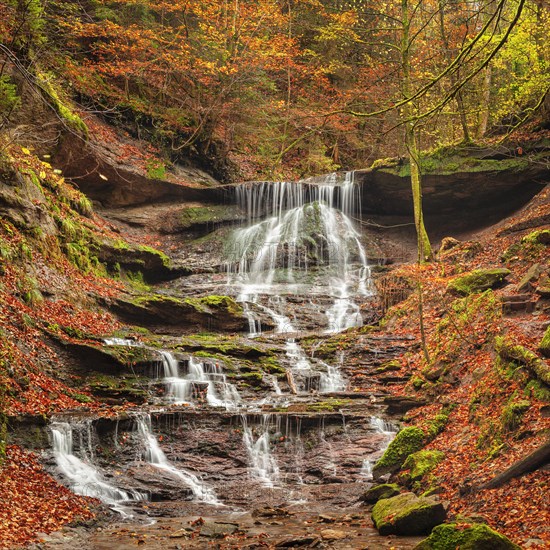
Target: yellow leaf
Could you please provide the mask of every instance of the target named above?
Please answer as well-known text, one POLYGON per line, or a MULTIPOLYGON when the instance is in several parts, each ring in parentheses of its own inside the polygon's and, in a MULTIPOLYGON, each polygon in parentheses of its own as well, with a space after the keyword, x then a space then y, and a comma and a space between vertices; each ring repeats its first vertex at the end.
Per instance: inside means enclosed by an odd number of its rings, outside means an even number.
POLYGON ((31 154, 30 150, 24 147, 21 148, 21 149, 25 154, 29 155, 31 154))

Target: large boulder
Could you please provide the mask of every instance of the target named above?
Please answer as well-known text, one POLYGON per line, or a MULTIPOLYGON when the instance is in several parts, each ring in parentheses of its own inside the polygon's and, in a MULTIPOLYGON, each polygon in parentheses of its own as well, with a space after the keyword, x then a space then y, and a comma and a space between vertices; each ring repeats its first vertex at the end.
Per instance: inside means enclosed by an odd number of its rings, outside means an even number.
POLYGON ((149 327, 163 327, 165 331, 172 327, 177 327, 178 333, 185 332, 202 332, 212 330, 228 332, 235 332, 248 329, 248 322, 243 313, 242 307, 231 297, 220 295, 211 295, 198 298, 193 297, 182 298, 161 294, 152 293, 147 295, 135 296, 128 298, 116 298, 104 304, 110 309, 122 320, 129 323, 149 327))
POLYGON ((404 493, 391 498, 379 500, 375 505, 372 511, 372 518, 375 526, 381 535, 394 535, 411 536, 427 534, 436 526, 444 522, 446 518, 446 511, 442 503, 430 498, 418 497, 413 493, 404 493))
POLYGON ((118 269, 134 273, 141 273, 144 279, 149 282, 153 283, 170 280, 190 273, 190 270, 184 267, 175 267, 171 265, 170 260, 164 253, 147 246, 136 246, 122 241, 106 242, 101 243, 98 252, 98 259, 103 263, 111 270, 116 270, 118 269))
POLYGON ((518 550, 521 548, 513 543, 507 538, 484 524, 475 524, 469 527, 464 528, 455 524, 446 524, 435 527, 429 537, 417 545, 414 550, 456 550, 458 547, 461 550, 518 550))
POLYGON ((496 268, 492 269, 483 269, 475 270, 455 278, 448 285, 447 290, 452 293, 464 296, 494 288, 501 286, 506 278, 512 272, 508 269, 504 268, 496 268))

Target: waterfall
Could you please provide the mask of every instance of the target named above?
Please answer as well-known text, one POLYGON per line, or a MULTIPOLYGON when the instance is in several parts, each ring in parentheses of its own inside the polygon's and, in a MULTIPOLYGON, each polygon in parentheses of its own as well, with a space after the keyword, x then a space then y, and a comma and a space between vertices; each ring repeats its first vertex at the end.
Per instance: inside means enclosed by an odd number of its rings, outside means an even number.
POLYGON ((273 487, 279 482, 279 468, 276 460, 271 451, 270 444, 270 434, 269 432, 271 415, 264 415, 262 424, 259 429, 260 434, 255 438, 252 430, 248 425, 247 418, 244 413, 242 416, 243 440, 249 459, 249 467, 253 478, 259 480, 265 487, 273 487))
POLYGON ((196 500, 209 504, 216 505, 221 505, 215 495, 214 491, 203 482, 195 475, 182 469, 177 468, 168 461, 158 442, 157 437, 152 433, 151 422, 151 418, 149 414, 141 414, 135 416, 139 436, 143 442, 145 449, 144 456, 146 461, 155 467, 169 473, 172 476, 182 481, 186 486, 190 488, 196 500))
POLYGON ((54 455, 58 469, 68 481, 69 488, 77 494, 85 496, 97 498, 124 516, 131 516, 122 504, 133 501, 146 500, 148 495, 137 491, 129 491, 118 488, 107 481, 96 466, 92 463, 93 455, 93 448, 91 422, 84 422, 73 424, 66 422, 53 422, 50 426, 54 455), (76 456, 74 447, 75 431, 80 440, 79 449, 82 459, 76 456))
MULTIPOLYGON (((359 188, 354 182, 353 171, 343 175, 329 174, 321 184, 278 182, 264 182, 238 186, 236 190, 237 203, 247 212, 248 226, 236 229, 226 245, 229 286, 237 289, 237 301, 242 303, 250 325, 249 334, 252 338, 262 332, 257 316, 261 311, 273 320, 276 333, 296 333, 297 329, 285 310, 287 306, 285 296, 295 295, 307 300, 311 297, 321 304, 327 303, 323 312, 326 319, 325 333, 334 333, 362 324, 361 312, 356 300, 370 295, 370 272, 366 253, 352 217, 360 215, 359 188)), ((286 351, 293 373, 307 381, 300 386, 302 391, 310 389, 310 373, 316 369, 293 337, 286 341, 286 351)), ((326 392, 344 390, 346 385, 337 368, 324 364, 320 370, 320 381, 315 389, 326 392)))
POLYGON ((398 430, 398 426, 395 425, 390 422, 379 417, 372 416, 370 419, 370 426, 375 432, 387 435, 390 439, 390 441, 394 437, 398 430))
POLYGON ((373 467, 372 462, 368 459, 364 459, 362 465, 361 469, 360 474, 365 480, 366 481, 372 481, 373 479, 373 467))
POLYGON ((179 363, 172 353, 164 350, 160 352, 162 357, 162 365, 164 377, 163 381, 167 388, 166 397, 169 402, 176 404, 191 403, 196 399, 205 399, 209 406, 224 407, 228 410, 237 408, 241 400, 237 390, 233 384, 228 383, 226 377, 221 368, 217 364, 197 361, 194 357, 190 357, 187 362, 188 372, 183 378, 179 373, 179 363))
POLYGON ((378 450, 369 457, 364 459, 359 474, 363 481, 373 481, 373 466, 377 459, 380 458, 391 442, 394 438, 399 428, 398 426, 393 424, 390 422, 379 417, 371 416, 369 420, 370 428, 376 433, 385 435, 385 440, 378 450))
POLYGON ((109 346, 121 346, 140 347, 144 345, 140 342, 129 338, 120 338, 114 337, 112 338, 106 338, 102 341, 109 346))

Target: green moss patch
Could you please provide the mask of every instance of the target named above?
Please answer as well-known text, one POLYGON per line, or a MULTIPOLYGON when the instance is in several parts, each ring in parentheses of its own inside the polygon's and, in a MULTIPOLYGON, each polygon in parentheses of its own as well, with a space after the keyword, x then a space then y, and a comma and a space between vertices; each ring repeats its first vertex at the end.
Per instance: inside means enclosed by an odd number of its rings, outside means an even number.
POLYGON ((467 527, 456 524, 443 524, 435 527, 429 537, 417 545, 414 550, 520 550, 520 547, 513 543, 507 538, 484 524, 478 524, 467 527))
POLYGON ((391 442, 381 458, 375 464, 373 470, 375 477, 390 472, 397 471, 403 464, 409 455, 420 450, 424 444, 425 440, 425 434, 421 428, 411 426, 403 429, 396 435, 395 439, 391 442))
POLYGON ((408 456, 403 465, 403 469, 410 469, 408 476, 411 482, 419 481, 432 471, 445 457, 444 453, 440 451, 430 450, 420 450, 408 456))
POLYGON ((338 399, 328 398, 330 399, 309 404, 305 407, 308 412, 332 412, 341 410, 344 406, 349 406, 352 400, 344 399, 338 399))
POLYGON ((447 286, 447 291, 460 295, 467 296, 473 293, 482 292, 489 289, 495 288, 503 283, 506 278, 512 271, 504 268, 495 268, 493 269, 485 269, 475 270, 471 272, 453 279, 447 286))
POLYGON ((395 484, 380 484, 370 488, 362 495, 361 500, 367 503, 373 504, 382 499, 392 498, 393 497, 399 495, 401 491, 399 485, 395 484))
POLYGON ((270 349, 262 347, 258 345, 253 345, 237 336, 231 336, 209 333, 201 333, 183 337, 180 344, 175 347, 189 351, 200 351, 218 354, 241 357, 260 358, 273 357, 274 353, 270 349))

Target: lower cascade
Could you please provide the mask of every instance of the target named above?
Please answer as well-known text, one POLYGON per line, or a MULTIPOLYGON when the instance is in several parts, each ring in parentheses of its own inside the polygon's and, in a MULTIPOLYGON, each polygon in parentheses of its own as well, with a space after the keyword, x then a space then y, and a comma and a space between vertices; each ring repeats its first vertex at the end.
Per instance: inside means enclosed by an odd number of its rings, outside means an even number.
POLYGON ((122 504, 147 499, 147 494, 139 492, 123 490, 108 482, 97 467, 93 463, 93 446, 91 424, 87 423, 71 424, 67 422, 53 422, 50 427, 55 461, 60 472, 68 481, 69 488, 78 494, 96 498, 108 505, 123 515, 129 515, 122 504), (74 435, 75 431, 80 439, 80 452, 82 459, 75 455, 74 442, 74 435))
POLYGON ((208 504, 219 505, 220 503, 216 497, 214 491, 204 483, 200 481, 198 477, 191 473, 182 469, 176 467, 168 461, 158 442, 157 438, 152 434, 150 415, 141 414, 136 416, 137 430, 145 449, 144 454, 145 460, 155 467, 167 472, 171 475, 180 480, 191 489, 194 496, 197 500, 208 504))
POLYGON ((251 476, 259 481, 267 487, 272 487, 279 481, 279 468, 276 459, 271 452, 270 441, 270 419, 269 415, 265 415, 259 429, 259 434, 255 438, 252 430, 248 424, 246 415, 242 415, 243 437, 243 441, 247 451, 249 460, 251 476))

